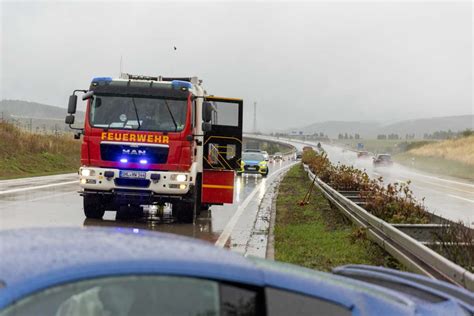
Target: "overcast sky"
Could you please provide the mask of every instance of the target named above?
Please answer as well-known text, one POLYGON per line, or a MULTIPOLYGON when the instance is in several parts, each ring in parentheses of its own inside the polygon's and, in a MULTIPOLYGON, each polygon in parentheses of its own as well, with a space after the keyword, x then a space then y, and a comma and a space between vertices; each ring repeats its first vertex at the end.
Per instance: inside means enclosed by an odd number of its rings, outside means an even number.
POLYGON ((121 55, 124 72, 151 75, 183 76, 196 75, 203 79, 208 92, 215 95, 244 98, 246 129, 252 129, 253 101, 258 103, 258 127, 262 130, 296 127, 327 120, 376 120, 391 121, 411 118, 473 114, 472 7, 471 2, 343 2, 244 2, 240 1, 220 3, 204 2, 35 2, 1 1, 1 99, 20 99, 65 107, 71 90, 87 88, 93 76, 118 76, 121 55))

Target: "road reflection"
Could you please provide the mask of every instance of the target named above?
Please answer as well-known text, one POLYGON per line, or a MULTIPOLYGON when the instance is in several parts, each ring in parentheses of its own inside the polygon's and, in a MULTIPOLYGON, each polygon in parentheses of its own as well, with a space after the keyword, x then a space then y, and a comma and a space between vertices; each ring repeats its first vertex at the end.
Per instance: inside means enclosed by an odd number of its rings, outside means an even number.
POLYGON ((86 218, 83 223, 83 226, 88 227, 114 227, 157 231, 182 235, 190 237, 216 242, 220 232, 214 232, 212 228, 212 210, 207 211, 202 211, 200 215, 196 218, 195 224, 176 223, 173 217, 168 214, 164 214, 163 217, 158 217, 147 213, 145 217, 129 220, 111 219, 90 219, 86 218))

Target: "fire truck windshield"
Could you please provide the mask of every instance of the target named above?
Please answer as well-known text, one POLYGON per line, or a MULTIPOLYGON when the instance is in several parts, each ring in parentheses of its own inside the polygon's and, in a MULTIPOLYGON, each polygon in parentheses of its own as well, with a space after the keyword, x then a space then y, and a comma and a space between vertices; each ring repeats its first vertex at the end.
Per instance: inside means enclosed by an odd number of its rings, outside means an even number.
POLYGON ((162 131, 171 132, 183 130, 186 122, 187 106, 187 100, 182 100, 144 97, 113 96, 96 95, 93 100, 90 109, 89 117, 91 126, 103 128, 145 130, 146 131, 162 131))

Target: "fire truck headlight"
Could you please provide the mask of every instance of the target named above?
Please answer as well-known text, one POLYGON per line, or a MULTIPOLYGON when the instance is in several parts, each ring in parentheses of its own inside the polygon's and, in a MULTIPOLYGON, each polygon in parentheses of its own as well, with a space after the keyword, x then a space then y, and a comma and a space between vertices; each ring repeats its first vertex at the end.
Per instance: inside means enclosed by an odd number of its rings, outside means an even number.
POLYGON ((183 174, 179 174, 178 176, 177 174, 176 180, 182 182, 183 182, 187 180, 187 176, 183 174))
POLYGON ((179 188, 183 190, 184 189, 186 189, 186 184, 181 184, 179 188))
POLYGON ((171 180, 174 181, 185 182, 187 179, 187 175, 183 174, 175 174, 171 175, 171 180))
POLYGON ((93 176, 95 175, 95 171, 90 169, 82 169, 81 172, 81 176, 90 177, 88 176, 93 176))

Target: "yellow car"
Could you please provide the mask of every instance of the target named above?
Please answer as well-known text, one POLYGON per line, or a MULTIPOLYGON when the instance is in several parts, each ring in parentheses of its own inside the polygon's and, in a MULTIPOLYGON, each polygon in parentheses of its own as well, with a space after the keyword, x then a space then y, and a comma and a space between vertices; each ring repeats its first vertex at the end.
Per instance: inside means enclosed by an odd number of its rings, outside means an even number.
POLYGON ((244 173, 253 174, 259 174, 265 177, 268 175, 269 171, 267 163, 265 157, 262 153, 250 152, 244 152, 242 155, 241 168, 238 172, 238 176, 244 173))

